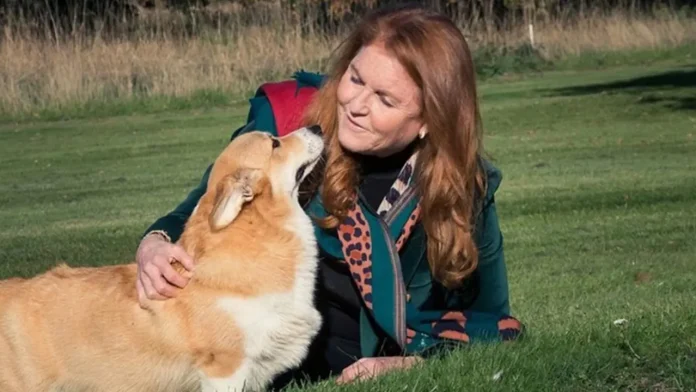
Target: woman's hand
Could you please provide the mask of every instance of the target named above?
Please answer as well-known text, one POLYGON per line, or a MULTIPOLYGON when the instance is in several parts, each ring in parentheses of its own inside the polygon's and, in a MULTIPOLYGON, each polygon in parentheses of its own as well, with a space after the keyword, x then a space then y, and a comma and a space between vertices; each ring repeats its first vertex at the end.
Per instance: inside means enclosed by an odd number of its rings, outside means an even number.
POLYGON ((351 382, 357 379, 368 379, 392 370, 407 369, 424 360, 420 357, 412 356, 407 357, 378 357, 362 358, 356 362, 344 369, 341 375, 336 381, 339 385, 351 382))
POLYGON ((145 306, 146 299, 155 300, 164 300, 176 296, 178 290, 185 287, 189 281, 194 268, 193 260, 180 245, 169 243, 162 235, 150 234, 143 238, 136 253, 137 273, 136 288, 140 305, 145 306), (180 262, 188 272, 187 276, 182 276, 170 264, 176 261, 180 262))

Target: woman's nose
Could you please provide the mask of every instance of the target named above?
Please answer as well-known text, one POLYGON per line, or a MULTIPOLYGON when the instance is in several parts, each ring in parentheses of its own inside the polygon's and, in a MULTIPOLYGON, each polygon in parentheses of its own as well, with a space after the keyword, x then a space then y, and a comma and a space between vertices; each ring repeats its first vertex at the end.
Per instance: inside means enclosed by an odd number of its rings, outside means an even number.
POLYGON ((351 100, 347 106, 349 110, 352 114, 358 115, 362 115, 367 114, 367 98, 369 95, 369 91, 363 89, 357 93, 351 100))
POLYGON ((348 109, 352 115, 356 115, 357 116, 362 115, 366 115, 367 113, 367 103, 365 99, 361 97, 357 97, 356 99, 352 100, 348 106, 348 109))

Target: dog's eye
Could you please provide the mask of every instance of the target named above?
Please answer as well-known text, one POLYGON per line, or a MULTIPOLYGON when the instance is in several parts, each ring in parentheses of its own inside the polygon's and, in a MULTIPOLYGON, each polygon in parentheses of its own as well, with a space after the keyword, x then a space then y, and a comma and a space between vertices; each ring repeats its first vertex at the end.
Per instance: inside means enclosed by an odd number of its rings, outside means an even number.
POLYGON ((274 149, 280 147, 280 141, 278 139, 274 138, 272 138, 272 148, 274 149))

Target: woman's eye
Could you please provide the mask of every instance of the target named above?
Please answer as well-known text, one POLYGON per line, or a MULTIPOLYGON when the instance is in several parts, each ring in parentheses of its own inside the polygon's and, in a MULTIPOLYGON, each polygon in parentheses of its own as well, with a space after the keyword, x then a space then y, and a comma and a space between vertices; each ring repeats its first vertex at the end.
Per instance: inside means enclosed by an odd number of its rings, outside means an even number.
POLYGON ((380 96, 380 99, 382 103, 388 107, 393 107, 393 106, 384 96, 380 96))
POLYGON ((352 77, 350 78, 351 82, 358 84, 362 84, 361 80, 358 78, 354 76, 350 76, 352 77))
POLYGON ((272 140, 272 148, 274 149, 280 147, 280 141, 278 139, 274 138, 272 140))

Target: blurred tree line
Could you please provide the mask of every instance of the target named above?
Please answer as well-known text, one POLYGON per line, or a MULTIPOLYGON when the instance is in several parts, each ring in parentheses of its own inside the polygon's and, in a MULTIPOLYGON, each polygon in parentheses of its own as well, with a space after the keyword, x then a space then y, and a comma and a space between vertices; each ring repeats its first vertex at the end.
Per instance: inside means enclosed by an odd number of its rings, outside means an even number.
MULTIPOLYGON (((224 23, 225 19, 234 18, 237 24, 264 23, 253 14, 257 8, 268 9, 272 7, 296 23, 308 26, 314 31, 335 32, 374 7, 404 3, 404 1, 384 0, 0 0, 0 25, 21 25, 40 34, 63 35, 98 31, 102 34, 108 33, 121 34, 124 29, 137 29, 142 14, 160 11, 176 12, 194 20, 180 24, 183 29, 196 29, 196 23, 224 23)), ((590 10, 620 10, 634 13, 649 12, 659 7, 674 9, 693 6, 694 0, 458 0, 421 0, 420 3, 445 13, 464 25, 474 24, 491 28, 500 28, 506 25, 522 23, 541 22, 560 17, 569 18, 590 10)))

